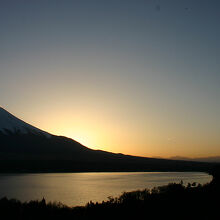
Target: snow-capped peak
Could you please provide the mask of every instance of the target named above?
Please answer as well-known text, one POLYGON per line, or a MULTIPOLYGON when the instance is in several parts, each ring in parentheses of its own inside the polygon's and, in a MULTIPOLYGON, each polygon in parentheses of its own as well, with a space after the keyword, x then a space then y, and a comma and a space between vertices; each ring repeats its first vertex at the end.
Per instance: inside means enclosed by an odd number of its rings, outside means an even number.
POLYGON ((42 134, 49 138, 52 135, 35 127, 19 119, 8 112, 4 109, 0 107, 0 132, 5 133, 3 134, 8 134, 9 131, 13 133, 18 133, 25 134, 29 133, 38 134, 42 134))

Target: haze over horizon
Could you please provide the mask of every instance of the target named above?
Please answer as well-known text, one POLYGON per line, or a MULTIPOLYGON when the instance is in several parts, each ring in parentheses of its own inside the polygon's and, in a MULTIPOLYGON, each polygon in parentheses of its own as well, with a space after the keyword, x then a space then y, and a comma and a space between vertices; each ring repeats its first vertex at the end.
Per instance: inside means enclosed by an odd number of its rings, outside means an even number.
POLYGON ((181 1, 171 0, 163 1, 155 0, 121 1, 93 0, 73 1, 65 0, 11 1, 1 0, 0 8, 0 106, 24 121, 52 134, 70 137, 90 148, 133 155, 151 157, 207 157, 220 155, 220 63, 218 59, 220 55, 220 28, 219 24, 220 16, 220 2, 216 0, 187 0, 181 1))

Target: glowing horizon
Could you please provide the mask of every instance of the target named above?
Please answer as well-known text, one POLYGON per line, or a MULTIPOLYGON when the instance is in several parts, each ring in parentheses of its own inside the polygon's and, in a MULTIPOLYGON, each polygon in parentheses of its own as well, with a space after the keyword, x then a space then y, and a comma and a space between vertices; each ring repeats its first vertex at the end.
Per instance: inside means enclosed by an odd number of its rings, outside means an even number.
MULTIPOLYGON (((116 153, 120 153, 137 156, 165 158, 175 157, 176 156, 192 158, 220 156, 219 150, 216 154, 209 153, 205 147, 205 151, 194 152, 194 148, 190 145, 191 150, 183 144, 189 144, 185 138, 184 142, 180 141, 177 136, 164 136, 161 140, 161 134, 153 134, 152 132, 146 136, 139 134, 140 130, 136 133, 126 124, 124 127, 114 126, 114 120, 112 125, 102 126, 109 121, 104 119, 97 121, 95 117, 90 118, 83 116, 77 118, 72 117, 72 112, 64 110, 63 114, 60 108, 59 112, 50 113, 49 116, 44 114, 39 116, 38 112, 31 112, 29 115, 30 119, 26 119, 22 114, 14 115, 28 123, 38 128, 54 135, 65 136, 74 140, 89 148, 96 150, 102 150, 116 153), (157 146, 161 145, 165 148, 163 151, 157 146), (122 137, 120 130, 125 131, 122 137), (98 124, 94 124, 95 120, 98 124), (58 114, 61 117, 57 117, 58 114), (133 136, 130 135, 132 132, 133 136)), ((109 118, 110 122, 114 119, 109 118)), ((219 148, 216 145, 216 151, 219 148)))

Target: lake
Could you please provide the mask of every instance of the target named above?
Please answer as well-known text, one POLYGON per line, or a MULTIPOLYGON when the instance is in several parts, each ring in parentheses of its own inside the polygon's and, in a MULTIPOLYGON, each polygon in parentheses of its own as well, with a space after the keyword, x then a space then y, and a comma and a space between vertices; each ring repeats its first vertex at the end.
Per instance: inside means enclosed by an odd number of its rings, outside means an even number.
POLYGON ((56 173, 34 174, 0 174, 0 198, 6 196, 9 198, 15 198, 23 201, 27 201, 45 198, 48 201, 58 201, 70 206, 84 205, 90 201, 96 202, 96 201, 100 202, 108 199, 109 196, 119 196, 122 192, 148 188, 150 189, 156 186, 165 185, 172 182, 178 183, 182 180, 184 184, 196 182, 197 183, 205 184, 212 180, 212 176, 205 173, 189 172, 116 172, 112 173, 56 173))

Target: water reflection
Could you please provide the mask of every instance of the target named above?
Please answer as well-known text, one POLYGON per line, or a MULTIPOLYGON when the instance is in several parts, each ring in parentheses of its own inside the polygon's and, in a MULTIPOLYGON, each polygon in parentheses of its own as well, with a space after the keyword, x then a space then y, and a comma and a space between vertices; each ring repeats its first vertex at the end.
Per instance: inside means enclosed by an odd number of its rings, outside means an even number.
POLYGON ((72 173, 38 174, 16 174, 0 175, 0 197, 6 196, 9 198, 15 198, 24 201, 46 198, 47 201, 59 201, 70 206, 84 205, 89 201, 101 201, 106 200, 108 196, 119 196, 122 192, 154 187, 167 184, 171 182, 179 182, 182 180, 184 184, 196 182, 203 184, 211 181, 212 177, 206 173, 184 172, 140 172, 130 173, 123 172, 125 173, 72 173))

